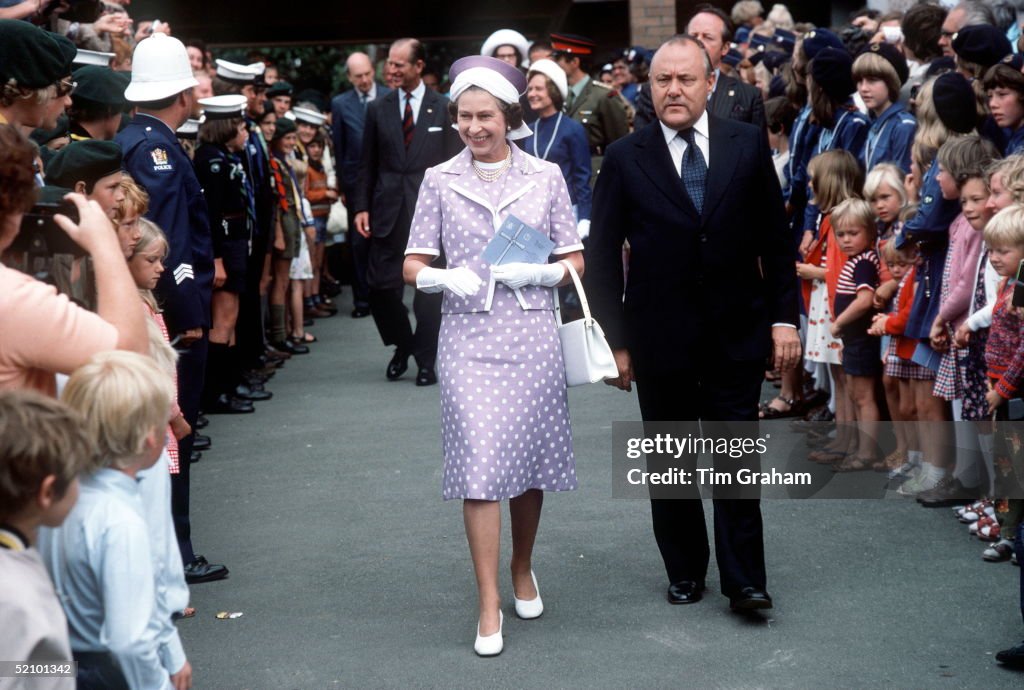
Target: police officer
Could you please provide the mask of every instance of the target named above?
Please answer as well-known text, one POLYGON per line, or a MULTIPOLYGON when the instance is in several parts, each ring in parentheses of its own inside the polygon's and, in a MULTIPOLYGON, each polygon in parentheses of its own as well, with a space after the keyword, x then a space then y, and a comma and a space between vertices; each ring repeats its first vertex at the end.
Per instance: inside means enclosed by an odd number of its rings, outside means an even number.
POLYGON ((239 310, 239 296, 244 292, 254 217, 250 210, 251 191, 242 158, 248 139, 248 130, 244 121, 245 96, 238 94, 217 96, 199 100, 205 118, 199 130, 199 143, 193 163, 208 206, 215 268, 211 311, 212 315, 207 372, 205 379, 203 408, 206 413, 250 413, 254 411, 251 400, 270 400, 271 393, 243 386, 241 362, 236 353, 236 326, 239 310))
POLYGON ((565 71, 569 86, 569 93, 566 99, 565 113, 582 124, 587 132, 594 175, 598 173, 604 153, 609 145, 629 133, 627 105, 619 93, 599 81, 592 79, 588 73, 596 43, 584 37, 568 34, 552 34, 551 39, 554 52, 553 59, 565 71))
MULTIPOLYGON (((137 113, 128 126, 115 137, 124 152, 124 167, 149 194, 150 206, 147 217, 163 229, 168 241, 167 269, 155 290, 164 308, 164 316, 173 341, 179 349, 178 377, 179 405, 187 422, 194 428, 198 414, 208 347, 206 332, 210 326, 210 306, 214 268, 206 201, 190 162, 176 138, 175 130, 187 121, 194 106, 193 88, 196 84, 183 43, 165 34, 159 32, 137 44, 133 57, 132 77, 124 97, 136 106, 137 113)), ((228 575, 225 566, 213 565, 194 553, 191 541, 189 515, 189 462, 183 460, 180 473, 172 476, 172 510, 188 583, 218 580, 228 575)), ((179 441, 181 458, 188 459, 194 442, 190 434, 179 441)))

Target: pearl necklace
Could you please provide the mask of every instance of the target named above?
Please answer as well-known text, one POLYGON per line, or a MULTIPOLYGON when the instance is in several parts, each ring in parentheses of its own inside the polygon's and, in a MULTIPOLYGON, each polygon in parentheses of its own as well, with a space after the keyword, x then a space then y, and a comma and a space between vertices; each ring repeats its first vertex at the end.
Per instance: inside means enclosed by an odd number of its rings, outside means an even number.
POLYGON ((477 161, 473 158, 472 163, 473 170, 480 179, 485 182, 493 182, 500 178, 502 174, 510 168, 512 159, 511 148, 506 144, 507 153, 505 158, 502 162, 501 166, 493 169, 482 169, 477 165, 477 161))

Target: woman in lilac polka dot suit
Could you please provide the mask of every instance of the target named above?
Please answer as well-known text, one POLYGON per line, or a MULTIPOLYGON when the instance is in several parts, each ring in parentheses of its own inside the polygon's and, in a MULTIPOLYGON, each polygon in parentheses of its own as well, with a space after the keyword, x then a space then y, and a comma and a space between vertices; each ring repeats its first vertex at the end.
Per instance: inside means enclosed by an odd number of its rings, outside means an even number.
POLYGON ((508 141, 528 136, 518 99, 527 86, 520 71, 494 58, 473 56, 458 60, 451 68, 451 111, 466 149, 445 163, 427 170, 419 194, 404 265, 405 280, 422 291, 444 293, 438 357, 444 453, 443 495, 446 500, 462 499, 465 524, 479 592, 479 619, 474 650, 482 656, 498 655, 503 648, 501 603, 498 589, 500 501, 509 500, 512 529, 511 571, 516 615, 524 619, 539 618, 544 608, 530 563, 545 491, 565 491, 577 488, 562 356, 554 316, 553 288, 570 282, 564 261, 583 273, 583 256, 567 189, 558 166, 528 155, 508 141), (509 214, 547 235, 556 244, 549 263, 488 265, 480 255, 509 214), (444 253, 447 269, 429 265, 444 253))

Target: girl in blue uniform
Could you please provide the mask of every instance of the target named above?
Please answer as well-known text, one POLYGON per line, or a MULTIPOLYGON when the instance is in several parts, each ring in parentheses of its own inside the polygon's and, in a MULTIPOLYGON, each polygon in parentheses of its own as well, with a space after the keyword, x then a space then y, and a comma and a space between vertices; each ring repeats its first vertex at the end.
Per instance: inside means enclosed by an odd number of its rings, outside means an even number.
MULTIPOLYGON (((937 159, 931 162, 920 184, 920 200, 917 214, 907 220, 895 239, 897 249, 916 243, 920 253, 920 262, 915 273, 916 289, 904 336, 919 340, 912 361, 936 372, 941 358, 929 345, 931 329, 939 310, 942 290, 942 277, 948 249, 950 224, 960 212, 959 199, 944 199, 938 179, 939 166, 937 159)), ((937 77, 932 86, 932 104, 938 117, 952 135, 972 133, 977 125, 976 98, 971 84, 959 73, 947 73, 937 77)), ((937 425, 931 425, 920 432, 923 455, 931 478, 922 472, 922 483, 915 484, 915 488, 926 489, 932 487, 942 468, 948 464, 946 457, 951 440, 944 438, 937 425)), ((915 399, 918 421, 924 423, 942 422, 949 419, 948 404, 932 394, 933 381, 915 380, 910 383, 915 399)))
POLYGON ((988 105, 992 118, 999 127, 1009 131, 1009 139, 1006 150, 1007 156, 1024 151, 1024 75, 1021 71, 1024 59, 1021 55, 1013 55, 990 68, 985 76, 984 87, 987 93, 988 105))
POLYGON ((890 43, 872 44, 853 63, 853 79, 857 86, 857 90, 869 111, 870 125, 864 146, 859 155, 860 160, 865 169, 871 171, 879 162, 895 163, 906 175, 910 170, 912 145, 917 126, 917 122, 898 101, 901 87, 907 78, 908 70, 905 58, 890 43))
MULTIPOLYGON (((852 75, 853 60, 845 50, 828 47, 820 51, 811 62, 808 89, 812 112, 812 120, 822 127, 813 155, 818 155, 829 150, 840 149, 857 153, 863 149, 869 127, 868 118, 855 108, 851 95, 856 88, 852 75)), ((804 215, 804 230, 813 232, 817 224, 819 211, 815 203, 809 203, 804 215)))
POLYGON ((558 165, 565 180, 576 217, 580 238, 585 239, 589 233, 592 193, 590 182, 592 172, 587 135, 582 125, 561 111, 568 92, 568 86, 564 71, 554 61, 543 59, 535 62, 530 67, 526 97, 532 110, 538 119, 531 124, 533 134, 517 142, 522 149, 530 154, 558 165))

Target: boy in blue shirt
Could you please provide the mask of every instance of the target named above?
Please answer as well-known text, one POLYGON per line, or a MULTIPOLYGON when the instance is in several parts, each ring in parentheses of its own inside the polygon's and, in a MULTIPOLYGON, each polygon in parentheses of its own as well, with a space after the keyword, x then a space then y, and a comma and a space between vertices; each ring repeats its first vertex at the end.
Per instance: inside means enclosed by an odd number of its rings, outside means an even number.
POLYGON ((159 632, 153 613, 156 604, 155 577, 149 534, 137 481, 138 473, 155 465, 164 447, 167 421, 175 388, 169 376, 150 358, 133 353, 112 351, 98 354, 71 376, 63 392, 63 400, 82 415, 86 432, 96 443, 99 461, 94 472, 83 479, 78 502, 61 528, 42 531, 39 548, 62 600, 68 620, 72 652, 79 665, 78 688, 180 689, 191 686, 191 668, 186 660, 180 669, 164 669, 159 632))

